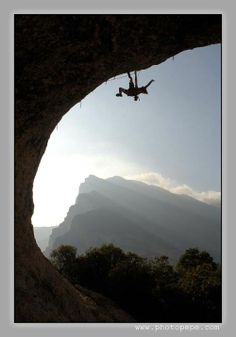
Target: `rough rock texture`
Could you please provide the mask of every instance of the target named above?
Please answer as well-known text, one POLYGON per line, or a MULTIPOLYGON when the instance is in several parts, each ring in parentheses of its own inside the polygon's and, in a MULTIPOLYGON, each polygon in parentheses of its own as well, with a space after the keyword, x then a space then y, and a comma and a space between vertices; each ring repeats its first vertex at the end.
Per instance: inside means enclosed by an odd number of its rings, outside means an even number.
POLYGON ((41 158, 44 152, 51 133, 62 117, 67 111, 103 82, 114 76, 128 71, 139 70, 155 65, 184 50, 221 42, 221 15, 77 15, 15 15, 15 22, 15 322, 117 322, 121 321, 126 322, 131 319, 127 314, 112 310, 106 310, 104 306, 86 298, 83 294, 83 290, 77 290, 60 276, 42 254, 35 242, 31 221, 33 211, 32 190, 33 182, 41 158))

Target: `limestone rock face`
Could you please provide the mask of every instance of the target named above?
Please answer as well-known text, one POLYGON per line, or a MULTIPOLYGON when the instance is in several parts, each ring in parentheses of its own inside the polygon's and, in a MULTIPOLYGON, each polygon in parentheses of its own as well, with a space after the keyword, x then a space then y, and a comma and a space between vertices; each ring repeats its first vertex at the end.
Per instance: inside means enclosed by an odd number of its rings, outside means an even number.
POLYGON ((126 313, 114 315, 114 310, 105 310, 102 306, 83 295, 83 290, 75 289, 57 273, 36 245, 31 224, 31 217, 33 212, 32 189, 34 177, 52 131, 66 112, 103 82, 114 76, 128 71, 139 70, 155 65, 184 50, 221 42, 221 15, 22 15, 15 15, 15 322, 127 322, 131 319, 126 313))

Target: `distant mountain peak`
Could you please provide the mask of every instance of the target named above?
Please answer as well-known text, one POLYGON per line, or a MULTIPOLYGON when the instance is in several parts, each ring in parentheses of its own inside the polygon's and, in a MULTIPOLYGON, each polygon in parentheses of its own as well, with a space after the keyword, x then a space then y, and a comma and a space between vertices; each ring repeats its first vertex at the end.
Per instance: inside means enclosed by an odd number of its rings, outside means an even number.
POLYGON ((122 181, 126 180, 126 179, 120 176, 112 176, 114 177, 110 177, 105 180, 109 181, 122 181))
POLYGON ((94 175, 89 175, 85 180, 84 182, 80 184, 79 190, 79 194, 85 193, 89 193, 94 190, 96 190, 98 187, 99 186, 105 182, 106 181, 94 175))
POLYGON ((92 174, 90 174, 86 179, 85 177, 85 181, 88 180, 101 180, 101 178, 99 178, 96 176, 92 174))
POLYGON ((144 256, 159 255, 163 254, 175 259, 179 253, 190 247, 196 246, 209 252, 218 260, 220 256, 220 233, 221 219, 219 210, 189 197, 175 194, 156 186, 150 185, 134 180, 128 180, 119 176, 114 176, 106 179, 102 179, 90 174, 80 186, 75 205, 71 206, 63 223, 52 231, 45 255, 49 256, 50 251, 62 243, 75 245, 81 253, 91 246, 99 245, 105 242, 112 242, 118 244, 121 248, 136 252, 144 256))

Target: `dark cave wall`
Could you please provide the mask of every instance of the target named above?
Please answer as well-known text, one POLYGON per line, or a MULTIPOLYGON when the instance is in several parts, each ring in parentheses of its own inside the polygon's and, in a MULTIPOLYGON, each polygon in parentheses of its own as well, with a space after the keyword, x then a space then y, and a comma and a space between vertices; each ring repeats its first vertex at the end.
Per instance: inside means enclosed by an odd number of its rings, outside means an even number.
POLYGON ((221 42, 221 15, 15 15, 15 286, 15 321, 33 322, 42 321, 127 321, 131 319, 124 314, 120 316, 106 312, 102 317, 97 313, 103 309, 98 304, 88 304, 80 293, 62 279, 43 256, 35 242, 31 222, 33 210, 32 189, 34 177, 52 131, 66 112, 103 82, 114 76, 129 71, 145 69, 153 65, 157 65, 174 55, 185 50, 221 42))

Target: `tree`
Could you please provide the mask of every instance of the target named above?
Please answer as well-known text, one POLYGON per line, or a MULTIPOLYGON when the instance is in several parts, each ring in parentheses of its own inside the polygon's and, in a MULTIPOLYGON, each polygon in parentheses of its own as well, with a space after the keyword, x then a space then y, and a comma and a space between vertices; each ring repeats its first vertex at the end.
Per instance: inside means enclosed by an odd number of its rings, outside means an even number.
POLYGON ((61 274, 72 281, 75 279, 76 267, 76 256, 77 250, 75 247, 68 245, 62 245, 57 248, 57 249, 53 250, 51 254, 50 255, 50 260, 51 262, 61 274))
POLYGON ((200 252, 197 248, 193 249, 188 249, 180 258, 177 264, 177 270, 179 273, 178 287, 182 293, 182 297, 187 299, 189 307, 189 315, 197 320, 202 322, 206 321, 219 322, 221 319, 221 279, 220 266, 215 263, 209 253, 205 251, 200 252))
POLYGON ((110 289, 110 296, 119 303, 122 307, 133 315, 137 319, 146 321, 150 318, 152 313, 156 313, 154 309, 153 309, 156 298, 154 291, 156 283, 149 264, 146 259, 140 257, 133 254, 127 254, 126 259, 117 264, 110 272, 109 277, 111 286, 110 289))
POLYGON ((177 261, 176 269, 177 271, 180 275, 186 273, 184 272, 190 271, 194 268, 195 268, 199 265, 204 264, 206 263, 211 265, 213 267, 212 268, 216 269, 217 265, 213 260, 213 259, 208 252, 204 251, 200 252, 198 248, 191 248, 186 250, 184 254, 180 257, 178 263, 177 261))
POLYGON ((211 292, 215 287, 219 287, 221 283, 218 271, 214 268, 213 268, 211 264, 207 263, 203 263, 188 271, 180 278, 179 283, 180 288, 184 289, 185 292, 191 295, 194 300, 200 299, 204 299, 208 298, 211 292))
POLYGON ((94 290, 106 293, 108 292, 109 284, 109 274, 112 269, 120 262, 126 258, 126 254, 120 248, 116 247, 112 244, 106 245, 96 248, 92 248, 88 250, 85 254, 78 257, 77 262, 77 277, 78 282, 85 286, 94 290))
POLYGON ((162 291, 168 289, 175 287, 177 279, 177 275, 172 265, 170 265, 169 260, 167 256, 162 256, 160 257, 156 257, 151 260, 150 261, 151 268, 157 285, 162 291))

